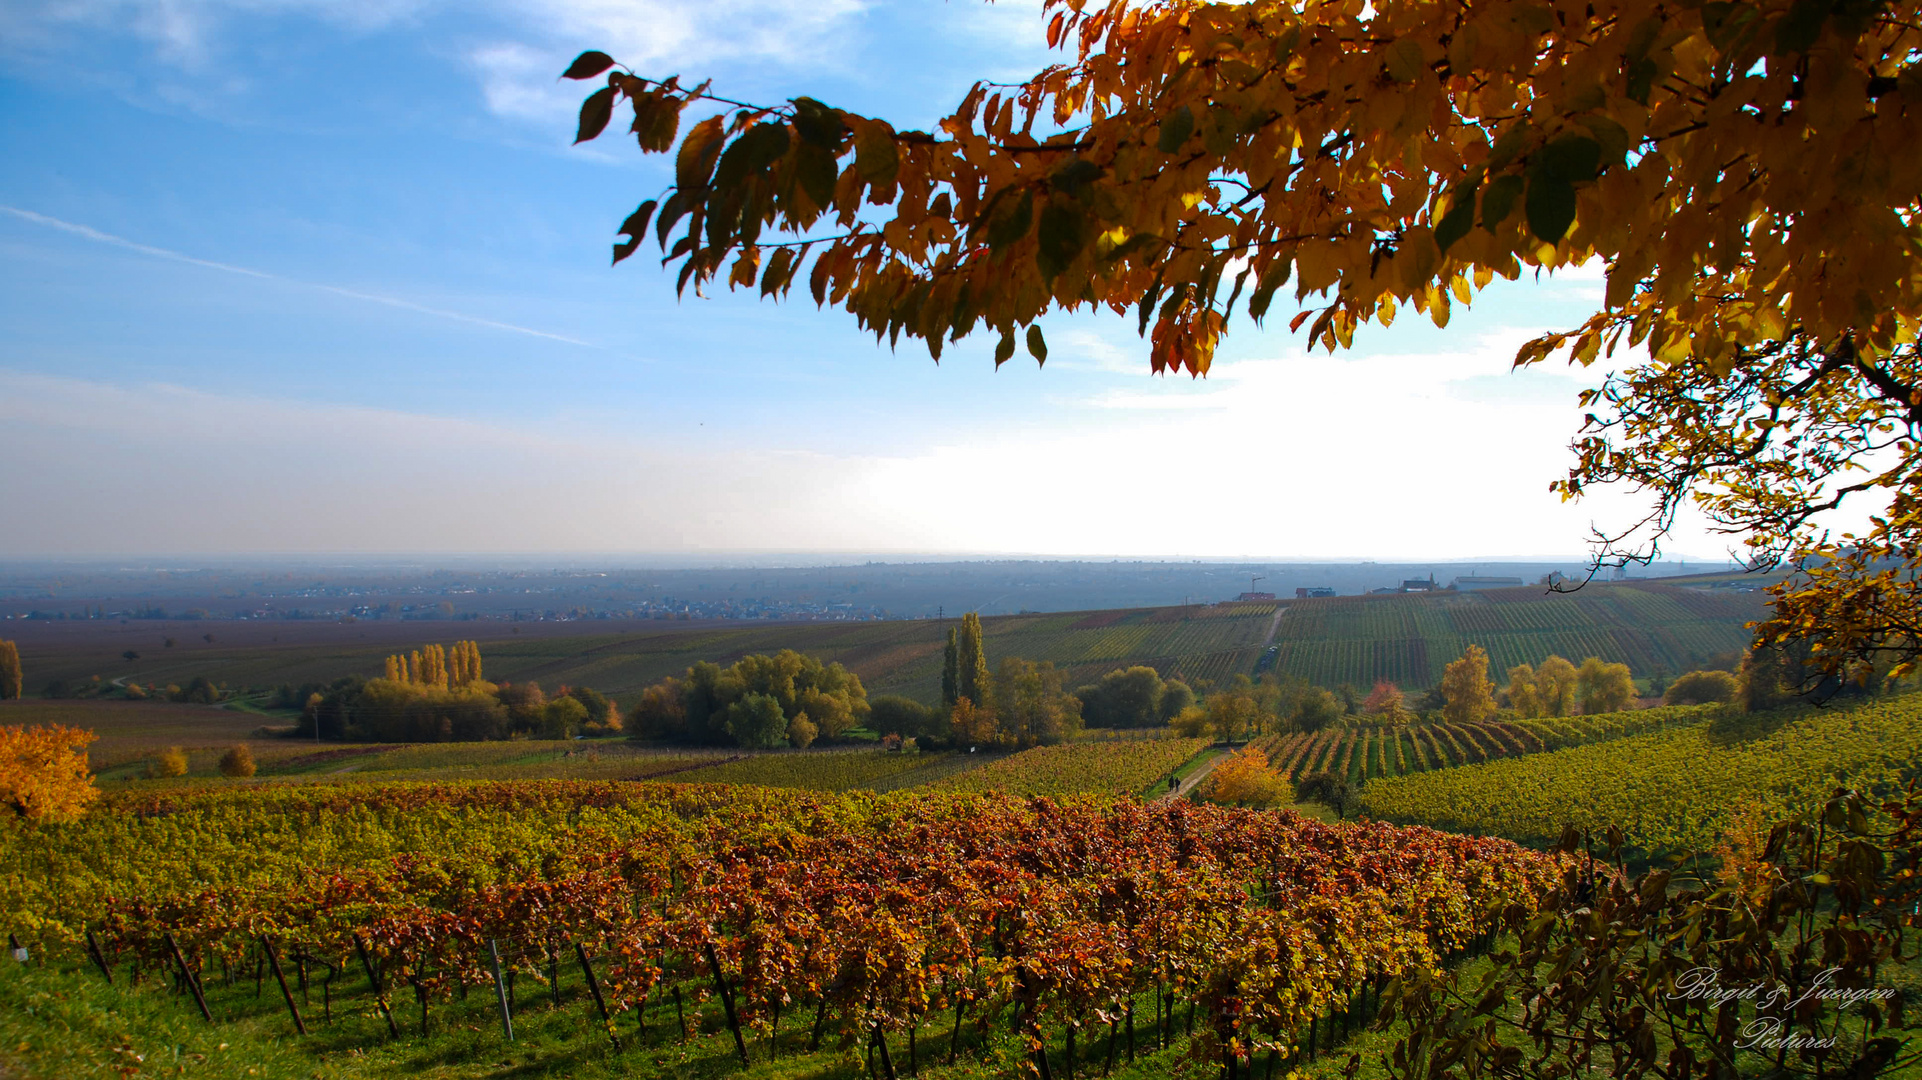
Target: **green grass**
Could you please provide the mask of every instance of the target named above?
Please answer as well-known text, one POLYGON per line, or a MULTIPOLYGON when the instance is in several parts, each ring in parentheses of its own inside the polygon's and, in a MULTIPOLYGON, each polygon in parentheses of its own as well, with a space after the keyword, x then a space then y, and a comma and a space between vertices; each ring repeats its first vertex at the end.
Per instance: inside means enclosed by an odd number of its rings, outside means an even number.
MULTIPOLYGON (((752 1080, 855 1080, 868 1075, 862 1047, 827 1046, 808 1052, 810 1013, 783 1017, 777 1042, 765 1032, 748 1032, 749 1065, 744 1069, 717 1002, 686 1001, 690 1035, 683 1043, 671 1001, 649 1007, 645 1034, 633 1012, 614 1018, 623 1048, 613 1049, 576 970, 563 970, 559 1003, 534 980, 517 980, 513 1043, 504 1039, 493 994, 473 991, 466 1000, 435 1004, 424 1036, 412 1001, 392 1001, 404 1038, 390 1039, 363 980, 341 978, 329 1020, 316 987, 293 991, 311 1034, 298 1036, 270 974, 257 997, 251 976, 227 987, 216 975, 202 977, 217 1024, 204 1021, 190 998, 150 975, 140 989, 128 989, 124 967, 110 988, 93 968, 45 968, 8 962, 0 967, 0 1072, 16 1080, 177 1076, 215 1080, 461 1080, 486 1077, 667 1078, 690 1080, 737 1076, 752 1080)), ((932 1080, 982 1080, 1023 1074, 1019 1050, 997 1029, 983 1042, 973 1024, 963 1024, 959 1054, 949 1063, 954 1014, 942 1011, 925 1017, 915 1043, 916 1075, 932 1080)), ((1154 1048, 1152 993, 1137 999, 1136 1061, 1129 1063, 1125 1034, 1116 1029, 1112 1075, 1119 1080, 1215 1079, 1220 1067, 1192 1060, 1182 1029, 1187 1010, 1179 1010, 1166 1051, 1154 1048)), ((1345 1046, 1299 1065, 1302 1077, 1336 1077, 1347 1054, 1392 1044, 1392 1036, 1357 1030, 1345 1046)), ((1105 1073, 1109 1028, 1090 1020, 1077 1042, 1077 1076, 1105 1073)), ((1056 1076, 1065 1076, 1066 1047, 1059 1027, 1049 1031, 1048 1052, 1056 1076)), ((889 1042, 897 1077, 910 1076, 908 1041, 898 1033, 889 1042)))

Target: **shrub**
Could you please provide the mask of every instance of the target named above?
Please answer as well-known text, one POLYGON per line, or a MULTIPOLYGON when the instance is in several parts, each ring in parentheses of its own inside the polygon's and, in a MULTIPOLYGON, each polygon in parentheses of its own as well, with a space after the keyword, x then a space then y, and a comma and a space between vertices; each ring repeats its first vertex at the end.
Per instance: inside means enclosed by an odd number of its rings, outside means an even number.
POLYGON ((1191 705, 1170 721, 1170 726, 1177 736, 1185 738, 1201 737, 1210 730, 1209 714, 1206 709, 1191 705))
POLYGON ((790 745, 798 749, 806 749, 818 736, 818 727, 802 712, 788 722, 787 737, 790 745))
POLYGON ((549 739, 566 739, 576 732, 588 719, 589 714, 586 706, 574 697, 557 697, 543 707, 542 736, 549 739))
POLYGON ((896 734, 907 736, 938 734, 937 727, 946 728, 945 718, 936 711, 911 698, 899 695, 886 695, 871 699, 868 726, 873 730, 882 734, 896 734))
POLYGON ((157 755, 149 768, 149 776, 156 778, 167 778, 184 776, 188 770, 188 759, 186 754, 180 747, 171 747, 157 755))
POLYGON ((1665 705, 1687 705, 1709 703, 1723 703, 1733 701, 1740 692, 1740 684, 1735 676, 1725 671, 1693 671, 1677 677, 1667 688, 1663 699, 1665 705))
POLYGON ((229 749, 219 762, 219 769, 223 776, 234 778, 252 777, 257 770, 248 745, 238 744, 229 749))

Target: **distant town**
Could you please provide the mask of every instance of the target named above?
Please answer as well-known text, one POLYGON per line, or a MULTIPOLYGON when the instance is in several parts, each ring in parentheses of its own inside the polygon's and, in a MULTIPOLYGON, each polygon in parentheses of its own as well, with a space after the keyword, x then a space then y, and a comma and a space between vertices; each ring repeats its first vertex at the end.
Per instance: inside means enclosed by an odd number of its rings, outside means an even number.
MULTIPOLYGON (((1578 563, 1254 563, 1061 560, 973 560, 946 562, 870 562, 846 565, 653 569, 628 567, 531 569, 481 565, 457 570, 359 563, 208 568, 99 566, 75 564, 0 564, 0 620, 246 620, 567 622, 597 620, 853 621, 936 618, 968 612, 1003 614, 1403 593, 1557 586, 1587 580, 1588 568, 1578 563)), ((1636 569, 1636 577, 1728 572, 1729 564, 1674 562, 1636 569)), ((1613 569, 1602 577, 1627 576, 1613 569)))

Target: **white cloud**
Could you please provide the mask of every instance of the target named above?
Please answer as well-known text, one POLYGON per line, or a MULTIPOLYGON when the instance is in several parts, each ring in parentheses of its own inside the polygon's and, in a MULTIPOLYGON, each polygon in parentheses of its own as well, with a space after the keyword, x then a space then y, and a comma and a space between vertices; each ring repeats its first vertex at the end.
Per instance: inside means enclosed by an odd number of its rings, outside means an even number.
POLYGON ((556 83, 556 75, 584 48, 600 49, 642 74, 661 75, 670 70, 705 70, 723 62, 747 60, 819 68, 846 49, 835 41, 868 6, 866 0, 708 0, 699 4, 672 0, 545 0, 500 11, 500 21, 518 36, 489 42, 473 48, 467 57, 479 75, 487 106, 498 115, 551 125, 579 108, 583 83, 556 83))
POLYGON ((51 62, 84 39, 124 34, 142 43, 163 68, 194 76, 190 83, 163 76, 160 91, 171 97, 194 99, 239 93, 249 82, 226 62, 235 51, 236 24, 267 19, 303 19, 365 34, 451 12, 466 22, 455 38, 475 42, 460 49, 478 77, 487 107, 497 115, 548 123, 579 108, 580 83, 557 84, 556 76, 581 49, 598 47, 639 70, 702 70, 727 61, 767 62, 818 69, 846 53, 844 37, 870 0, 485 0, 471 5, 439 0, 70 0, 56 4, 0 6, 0 52, 51 62))
POLYGON ((183 67, 196 69, 207 64, 218 48, 218 38, 228 22, 239 17, 296 16, 318 19, 359 31, 375 30, 415 15, 425 8, 429 0, 354 0, 348 4, 332 0, 67 0, 50 4, 0 5, 0 38, 12 40, 14 48, 42 50, 56 46, 64 34, 76 31, 124 31, 149 44, 161 61, 183 67))

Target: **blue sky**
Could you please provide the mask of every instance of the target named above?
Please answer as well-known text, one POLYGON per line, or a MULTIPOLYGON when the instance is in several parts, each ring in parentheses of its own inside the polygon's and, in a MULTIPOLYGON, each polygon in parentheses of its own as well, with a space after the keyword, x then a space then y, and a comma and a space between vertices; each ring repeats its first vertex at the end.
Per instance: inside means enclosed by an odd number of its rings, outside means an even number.
MULTIPOLYGON (((1545 488, 1565 467, 1581 373, 1506 373, 1514 346, 1537 330, 1574 324, 1600 296, 1595 274, 1496 288, 1445 331, 1408 320, 1363 332, 1352 355, 1307 357, 1281 326, 1233 328, 1210 379, 1153 378, 1132 327, 1107 317, 1048 319, 1051 361, 992 369, 990 339, 970 339, 935 366, 920 346, 878 347, 843 314, 722 293, 680 301, 653 260, 606 266, 613 226, 667 182, 664 163, 615 138, 569 147, 581 86, 554 77, 579 50, 602 47, 644 73, 709 77, 729 96, 771 102, 802 94, 925 127, 979 78, 1014 79, 1046 63, 1038 5, 957 0, 541 0, 532 3, 0 0, 0 460, 0 555, 273 552, 931 552, 1376 558, 1579 553, 1591 519, 1613 524, 1629 512, 1620 500, 1561 507, 1545 488)), ((1726 544, 1688 533, 1683 550, 1714 557, 1726 544)))

